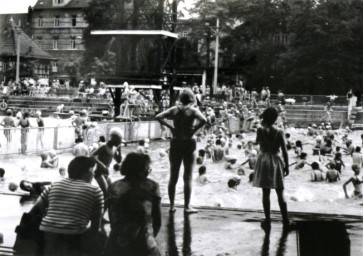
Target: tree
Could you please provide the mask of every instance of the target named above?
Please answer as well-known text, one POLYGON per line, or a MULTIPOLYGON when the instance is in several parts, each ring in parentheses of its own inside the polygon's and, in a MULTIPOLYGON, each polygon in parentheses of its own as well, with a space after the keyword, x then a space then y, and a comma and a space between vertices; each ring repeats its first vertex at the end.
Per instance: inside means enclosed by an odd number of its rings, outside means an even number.
MULTIPOLYGON (((232 67, 242 72, 250 89, 254 87, 269 86, 275 90, 279 88, 291 93, 331 93, 333 87, 336 93, 344 93, 350 87, 362 88, 362 63, 363 51, 362 47, 363 27, 363 0, 358 0, 227 0, 214 2, 208 1, 201 1, 193 11, 200 14, 195 20, 194 24, 201 24, 219 18, 222 30, 221 49, 234 57, 232 67)), ((200 36, 200 27, 194 29, 200 36)))

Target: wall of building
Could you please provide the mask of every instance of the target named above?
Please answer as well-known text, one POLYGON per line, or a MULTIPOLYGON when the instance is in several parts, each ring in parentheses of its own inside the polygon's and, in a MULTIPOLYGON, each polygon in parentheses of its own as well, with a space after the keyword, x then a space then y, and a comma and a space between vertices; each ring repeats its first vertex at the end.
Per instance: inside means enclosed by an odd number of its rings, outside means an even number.
POLYGON ((88 26, 87 22, 83 19, 83 13, 81 8, 75 8, 71 9, 67 8, 56 8, 52 9, 42 9, 40 10, 34 9, 32 15, 32 37, 39 46, 59 60, 55 63, 52 63, 52 70, 51 79, 68 79, 70 75, 67 67, 74 66, 74 64, 80 61, 85 50, 82 37, 84 29, 88 26))

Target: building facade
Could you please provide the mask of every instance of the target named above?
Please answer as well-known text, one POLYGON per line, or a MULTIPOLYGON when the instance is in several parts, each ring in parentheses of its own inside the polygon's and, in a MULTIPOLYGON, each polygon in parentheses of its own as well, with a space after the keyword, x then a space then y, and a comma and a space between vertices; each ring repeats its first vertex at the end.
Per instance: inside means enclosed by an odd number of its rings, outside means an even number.
POLYGON ((82 37, 84 29, 88 26, 83 17, 83 9, 88 6, 90 0, 38 0, 32 9, 29 13, 31 17, 32 37, 35 42, 45 51, 58 59, 52 63, 51 72, 51 78, 61 80, 59 81, 74 80, 79 74, 79 64, 85 50, 82 37))

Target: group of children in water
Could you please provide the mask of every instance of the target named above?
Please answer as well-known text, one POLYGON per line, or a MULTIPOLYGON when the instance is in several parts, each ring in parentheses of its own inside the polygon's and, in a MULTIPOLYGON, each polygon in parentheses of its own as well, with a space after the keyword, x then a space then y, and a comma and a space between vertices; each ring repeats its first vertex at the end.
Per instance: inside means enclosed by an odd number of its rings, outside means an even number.
MULTIPOLYGON (((346 197, 349 198, 347 191, 347 185, 351 183, 354 187, 353 198, 363 198, 362 189, 363 178, 360 172, 363 167, 363 157, 360 146, 354 146, 351 139, 348 136, 349 129, 344 132, 339 141, 338 137, 340 130, 335 132, 331 129, 331 125, 328 123, 318 127, 314 124, 309 125, 308 129, 302 133, 313 145, 311 155, 318 156, 318 161, 308 162, 308 154, 304 150, 304 145, 301 140, 292 141, 289 133, 285 133, 287 149, 293 152, 297 159, 289 165, 295 166, 295 170, 301 170, 307 165, 311 167, 310 178, 311 182, 336 182, 340 180, 342 172, 346 167, 344 160, 348 157, 352 158, 352 163, 351 168, 354 173, 352 177, 345 182, 343 186, 346 197), (315 140, 315 145, 312 141, 315 140)), ((236 189, 240 182, 241 176, 248 174, 243 166, 247 164, 250 171, 249 178, 250 183, 253 179, 253 172, 257 159, 259 149, 252 140, 248 140, 245 132, 238 133, 234 136, 221 127, 215 126, 212 130, 210 126, 198 135, 198 141, 205 140, 205 147, 198 150, 198 156, 195 163, 199 166, 199 175, 196 180, 201 185, 213 182, 220 182, 211 180, 207 175, 207 167, 204 165, 205 159, 210 159, 214 163, 225 161, 225 170, 232 170, 236 177, 232 177, 227 183, 228 187, 236 189), (231 147, 236 147, 238 151, 243 149, 245 158, 241 163, 237 163, 237 159, 242 157, 230 155, 231 147)), ((363 146, 363 133, 361 136, 363 146)))

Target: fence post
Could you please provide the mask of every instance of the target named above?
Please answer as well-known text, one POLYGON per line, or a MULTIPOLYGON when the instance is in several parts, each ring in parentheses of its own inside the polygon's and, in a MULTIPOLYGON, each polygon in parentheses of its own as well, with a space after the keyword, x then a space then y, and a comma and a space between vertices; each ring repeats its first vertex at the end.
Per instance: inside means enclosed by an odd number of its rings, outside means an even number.
POLYGON ((53 147, 56 151, 58 148, 58 130, 59 126, 55 127, 54 128, 54 138, 53 143, 53 147))

